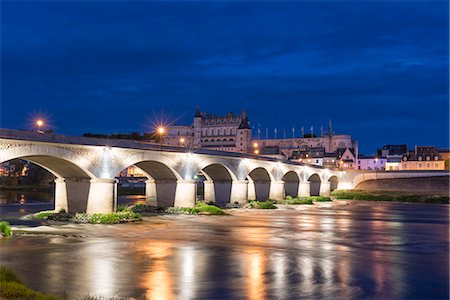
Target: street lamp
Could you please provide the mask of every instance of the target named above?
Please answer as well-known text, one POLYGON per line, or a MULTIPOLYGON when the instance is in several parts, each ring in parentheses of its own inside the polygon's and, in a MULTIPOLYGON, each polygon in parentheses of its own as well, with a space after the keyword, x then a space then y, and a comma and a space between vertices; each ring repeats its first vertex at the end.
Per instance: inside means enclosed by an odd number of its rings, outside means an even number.
POLYGON ((257 148, 254 152, 256 155, 259 154, 259 150, 257 148))
POLYGON ((43 120, 41 119, 37 119, 35 123, 35 125, 36 125, 38 129, 37 128, 37 132, 42 134, 45 133, 41 130, 42 128, 45 124, 43 120))
POLYGON ((256 142, 254 142, 253 145, 254 148, 257 148, 258 147, 258 143, 256 142))
POLYGON ((159 126, 157 129, 157 133, 160 137, 160 148, 162 149, 163 138, 166 132, 166 128, 162 126, 159 126))

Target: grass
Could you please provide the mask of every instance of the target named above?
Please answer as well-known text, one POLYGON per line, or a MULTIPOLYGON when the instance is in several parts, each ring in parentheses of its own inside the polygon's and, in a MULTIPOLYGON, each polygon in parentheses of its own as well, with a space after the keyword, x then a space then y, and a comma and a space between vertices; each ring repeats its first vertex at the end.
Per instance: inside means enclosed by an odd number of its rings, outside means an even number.
POLYGON ((314 201, 315 202, 327 202, 332 201, 331 198, 327 197, 318 196, 298 197, 287 196, 286 198, 282 200, 277 202, 277 203, 285 205, 312 205, 314 201))
POLYGON ((76 223, 106 224, 116 224, 137 221, 141 220, 141 217, 139 213, 133 212, 130 210, 126 210, 113 213, 98 214, 76 213, 57 213, 53 211, 45 211, 36 213, 31 216, 35 219, 46 220, 62 221, 76 223))
POLYGON ((412 194, 403 192, 389 191, 373 191, 351 190, 336 190, 332 192, 332 196, 338 199, 354 200, 375 201, 382 201, 403 202, 424 203, 428 203, 449 204, 449 196, 434 195, 420 194, 412 194))
POLYGON ((199 202, 192 208, 183 207, 179 208, 171 207, 166 209, 165 212, 170 214, 171 213, 190 214, 198 214, 219 215, 226 215, 225 211, 222 209, 218 207, 213 205, 207 204, 204 202, 199 202))
POLYGON ((11 269, 4 266, 0 266, 0 299, 16 299, 39 300, 56 300, 61 298, 59 298, 36 291, 33 290, 24 285, 11 269))
POLYGON ((50 216, 54 215, 56 212, 52 210, 53 211, 43 211, 33 214, 33 218, 36 219, 44 220, 48 220, 50 216))
POLYGON ((314 202, 310 199, 297 198, 293 198, 291 199, 285 199, 277 202, 280 204, 287 205, 312 205, 313 203, 314 202))
POLYGON ((277 208, 271 200, 265 201, 263 201, 249 200, 248 205, 249 208, 260 209, 277 209, 277 208))
POLYGON ((0 224, 0 234, 5 237, 9 237, 13 234, 12 233, 9 222, 1 221, 0 224))

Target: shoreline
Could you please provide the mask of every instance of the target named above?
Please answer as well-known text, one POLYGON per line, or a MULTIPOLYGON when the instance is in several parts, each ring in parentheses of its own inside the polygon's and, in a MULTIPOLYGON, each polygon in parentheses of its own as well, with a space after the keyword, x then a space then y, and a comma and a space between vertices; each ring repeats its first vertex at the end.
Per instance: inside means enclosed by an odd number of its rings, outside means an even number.
MULTIPOLYGON (((236 208, 225 209, 229 215, 198 215, 180 214, 150 213, 141 215, 142 220, 138 222, 134 222, 115 224, 98 224, 76 223, 57 221, 42 221, 38 224, 31 226, 25 224, 17 225, 10 225, 13 232, 13 236, 54 236, 80 238, 95 237, 95 234, 86 233, 86 230, 97 228, 113 228, 122 229, 126 226, 133 226, 148 223, 158 223, 163 219, 196 219, 201 220, 205 218, 216 218, 239 217, 249 218, 270 214, 276 212, 295 212, 318 211, 324 209, 336 209, 345 208, 346 206, 369 205, 375 201, 354 200, 346 199, 340 199, 329 202, 317 202, 313 205, 277 205, 278 210, 266 209, 236 208)), ((395 204, 414 204, 419 205, 423 203, 412 203, 385 201, 380 202, 395 204)), ((24 220, 22 217, 17 220, 24 220)))

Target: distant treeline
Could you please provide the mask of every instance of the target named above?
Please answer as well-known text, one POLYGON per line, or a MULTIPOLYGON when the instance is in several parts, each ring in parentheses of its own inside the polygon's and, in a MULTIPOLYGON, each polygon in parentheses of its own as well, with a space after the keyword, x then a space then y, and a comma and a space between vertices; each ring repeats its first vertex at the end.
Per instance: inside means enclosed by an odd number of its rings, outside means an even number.
POLYGON ((128 134, 126 133, 117 133, 106 135, 108 134, 102 134, 84 133, 83 136, 86 137, 94 138, 113 139, 123 139, 127 140, 144 141, 152 141, 159 142, 160 140, 160 135, 156 134, 155 132, 149 133, 143 133, 133 132, 128 134))

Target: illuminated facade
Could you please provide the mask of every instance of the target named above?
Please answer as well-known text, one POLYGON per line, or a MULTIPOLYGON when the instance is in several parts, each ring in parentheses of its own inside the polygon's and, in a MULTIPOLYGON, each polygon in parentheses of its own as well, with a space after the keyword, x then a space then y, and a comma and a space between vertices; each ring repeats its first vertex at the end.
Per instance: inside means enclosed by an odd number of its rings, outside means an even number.
POLYGON ((246 153, 250 151, 252 133, 248 118, 244 111, 239 115, 230 112, 224 116, 218 116, 201 112, 197 109, 192 126, 171 126, 168 130, 168 134, 164 138, 164 144, 176 146, 185 146, 215 150, 246 153))

